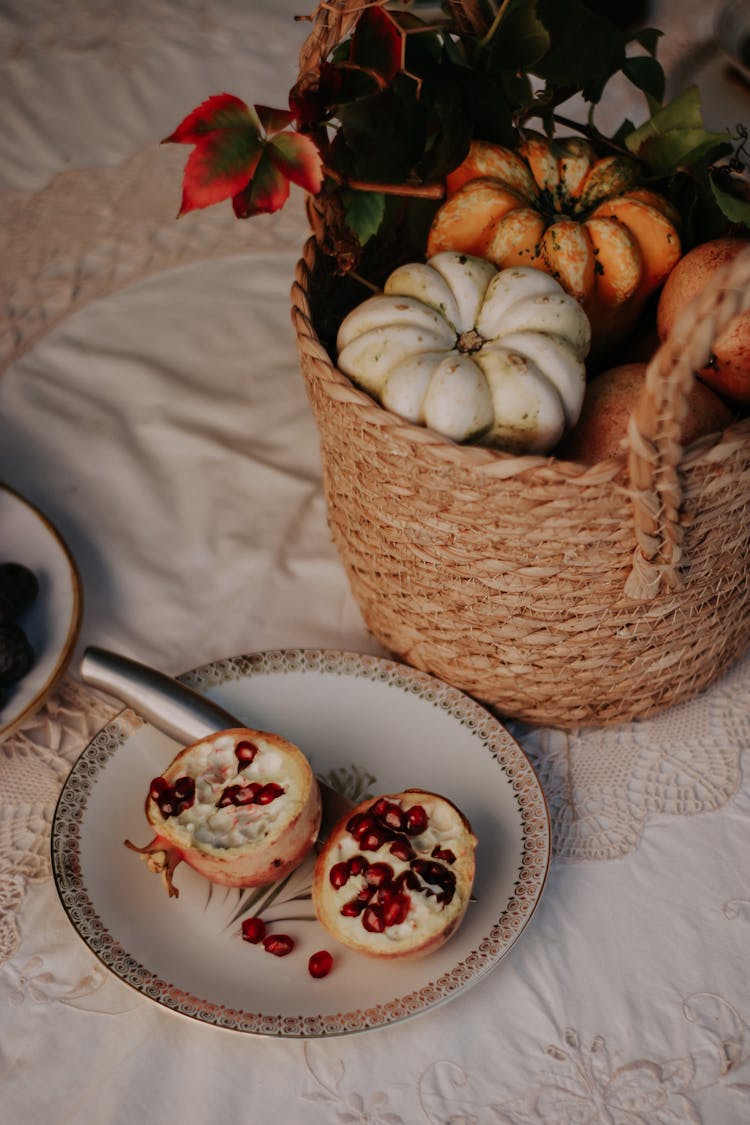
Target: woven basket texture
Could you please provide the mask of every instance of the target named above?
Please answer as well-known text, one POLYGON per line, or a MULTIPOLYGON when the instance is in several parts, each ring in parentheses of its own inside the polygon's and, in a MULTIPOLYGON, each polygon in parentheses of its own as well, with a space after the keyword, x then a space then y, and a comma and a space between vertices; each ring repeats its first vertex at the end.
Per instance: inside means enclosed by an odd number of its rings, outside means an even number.
POLYGON ((331 265, 311 237, 299 262, 292 291, 292 310, 303 376, 318 428, 330 531, 367 627, 383 646, 407 663, 434 674, 508 716, 564 728, 644 717, 692 696, 717 678, 748 646, 750 634, 750 418, 683 450, 679 434, 694 373, 707 362, 714 342, 733 318, 750 308, 750 250, 742 252, 685 311, 648 366, 644 390, 631 418, 622 456, 588 466, 551 457, 517 456, 475 446, 460 446, 383 409, 342 375, 317 333, 313 314, 315 286, 331 265))

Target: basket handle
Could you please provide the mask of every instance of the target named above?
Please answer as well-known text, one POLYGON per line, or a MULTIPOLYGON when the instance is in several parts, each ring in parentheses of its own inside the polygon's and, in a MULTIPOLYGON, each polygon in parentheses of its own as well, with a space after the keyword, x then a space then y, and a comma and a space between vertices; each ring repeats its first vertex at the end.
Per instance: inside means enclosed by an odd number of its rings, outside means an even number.
POLYGON ((669 335, 648 364, 644 386, 629 421, 627 444, 630 490, 636 541, 632 567, 625 584, 625 595, 636 600, 651 600, 662 588, 677 589, 681 586, 680 566, 684 565, 683 532, 680 510, 683 496, 679 468, 683 453, 681 442, 682 425, 687 409, 687 400, 696 372, 708 362, 715 342, 734 318, 750 309, 750 250, 749 246, 718 270, 704 290, 683 309, 669 335))

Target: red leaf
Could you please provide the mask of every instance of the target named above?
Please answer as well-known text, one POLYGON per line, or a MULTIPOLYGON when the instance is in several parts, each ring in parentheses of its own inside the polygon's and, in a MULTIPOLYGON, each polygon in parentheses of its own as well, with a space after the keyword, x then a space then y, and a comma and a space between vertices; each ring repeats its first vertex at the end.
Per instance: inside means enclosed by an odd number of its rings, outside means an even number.
POLYGON ((294 113, 290 110, 281 110, 259 105, 255 105, 255 110, 267 136, 271 136, 281 131, 291 124, 294 119, 294 113))
POLYGON ((359 18, 351 40, 350 60, 365 68, 377 71, 388 83, 398 74, 402 66, 402 33, 394 21, 381 6, 367 8, 359 18))
POLYGON ((163 143, 179 143, 196 144, 204 140, 207 134, 217 130, 234 129, 238 128, 245 129, 249 127, 260 133, 260 123, 254 110, 237 97, 226 93, 210 97, 188 115, 171 135, 167 137, 163 143))
POLYGON ((233 206, 237 218, 247 218, 257 214, 274 212, 282 207, 288 198, 290 190, 290 181, 281 169, 275 166, 269 152, 270 145, 266 145, 262 157, 258 163, 251 182, 233 197, 233 206))
POLYGON ((180 215, 192 210, 205 207, 236 195, 253 176, 263 153, 264 143, 255 132, 246 131, 217 132, 202 138, 188 158, 183 179, 183 194, 180 215))
POLYGON ((287 178, 311 194, 317 194, 322 186, 323 173, 321 156, 315 144, 307 136, 289 132, 276 135, 268 144, 270 158, 275 167, 287 178))

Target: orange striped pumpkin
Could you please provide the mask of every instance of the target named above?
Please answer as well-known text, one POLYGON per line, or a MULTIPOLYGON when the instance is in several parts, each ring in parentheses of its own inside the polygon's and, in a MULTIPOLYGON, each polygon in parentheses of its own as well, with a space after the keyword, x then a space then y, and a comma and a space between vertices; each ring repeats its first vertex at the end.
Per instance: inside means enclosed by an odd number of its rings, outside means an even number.
POLYGON ((638 185, 637 165, 624 155, 598 156, 589 141, 575 137, 554 140, 532 135, 514 151, 485 141, 472 141, 467 157, 446 180, 446 200, 438 209, 429 232, 427 256, 449 249, 486 258, 499 269, 522 264, 550 273, 584 307, 592 325, 592 354, 603 354, 630 333, 649 295, 660 287, 682 254, 678 212, 664 196, 638 185))

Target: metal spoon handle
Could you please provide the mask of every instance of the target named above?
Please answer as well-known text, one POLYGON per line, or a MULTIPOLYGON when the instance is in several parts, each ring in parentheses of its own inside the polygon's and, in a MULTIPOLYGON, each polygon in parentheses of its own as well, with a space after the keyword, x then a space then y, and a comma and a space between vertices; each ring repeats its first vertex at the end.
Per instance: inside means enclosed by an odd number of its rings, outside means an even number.
POLYGON ((184 745, 197 741, 218 730, 248 725, 203 695, 165 674, 129 658, 101 648, 88 647, 83 654, 80 667, 81 678, 89 685, 112 695, 136 711, 156 728, 184 745))

